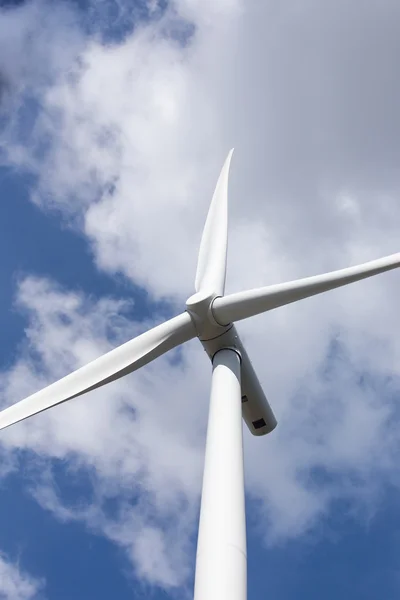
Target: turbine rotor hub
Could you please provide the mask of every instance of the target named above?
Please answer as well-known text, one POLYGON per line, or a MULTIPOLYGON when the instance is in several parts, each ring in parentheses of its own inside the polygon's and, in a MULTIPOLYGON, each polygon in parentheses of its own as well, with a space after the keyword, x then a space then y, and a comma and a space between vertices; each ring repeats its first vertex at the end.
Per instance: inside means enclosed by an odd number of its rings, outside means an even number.
POLYGON ((214 317, 212 310, 212 305, 216 297, 220 297, 216 292, 209 292, 199 291, 189 297, 186 303, 186 308, 193 321, 198 336, 201 341, 210 340, 220 336, 231 328, 233 324, 223 325, 219 324, 214 317))

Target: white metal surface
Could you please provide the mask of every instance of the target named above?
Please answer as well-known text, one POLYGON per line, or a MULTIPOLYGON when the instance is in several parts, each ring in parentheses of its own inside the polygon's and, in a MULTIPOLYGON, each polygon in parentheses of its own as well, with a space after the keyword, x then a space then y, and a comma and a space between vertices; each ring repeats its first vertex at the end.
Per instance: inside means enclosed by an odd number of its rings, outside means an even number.
POLYGON ((269 433, 277 426, 277 421, 261 385, 235 325, 231 324, 227 329, 222 328, 222 334, 216 337, 208 340, 201 340, 202 344, 211 360, 217 352, 223 348, 235 348, 239 353, 241 357, 241 380, 242 414, 243 418, 251 433, 256 436, 261 436, 269 433))
POLYGON ((289 282, 250 290, 216 298, 212 305, 212 312, 215 320, 222 325, 247 318, 279 307, 288 304, 376 275, 396 268, 400 266, 400 252, 392 255, 355 266, 323 274, 289 282))
POLYGON ((209 209, 200 245, 195 283, 196 292, 203 291, 212 292, 218 295, 223 295, 225 286, 227 251, 228 233, 228 180, 230 164, 233 152, 233 148, 229 153, 221 172, 217 184, 209 209))
POLYGON ((63 402, 81 395, 126 375, 150 362, 162 354, 196 336, 196 332, 189 314, 186 312, 148 331, 104 355, 42 390, 11 406, 0 412, 0 430, 63 402))
POLYGON ((240 360, 235 350, 223 349, 214 356, 212 381, 201 504, 195 578, 195 600, 247 600, 247 571, 243 450, 241 404, 240 360))

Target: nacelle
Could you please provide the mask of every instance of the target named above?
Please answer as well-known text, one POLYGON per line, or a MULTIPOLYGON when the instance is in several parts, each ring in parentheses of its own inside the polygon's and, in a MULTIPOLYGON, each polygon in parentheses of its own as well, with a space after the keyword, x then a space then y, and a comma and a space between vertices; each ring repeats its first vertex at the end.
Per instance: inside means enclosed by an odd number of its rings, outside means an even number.
POLYGON ((265 395, 255 371, 246 351, 242 345, 240 350, 241 358, 242 413, 244 419, 248 427, 253 435, 260 436, 270 433, 277 426, 277 421, 269 403, 265 395))
POLYGON ((264 435, 271 432, 278 424, 266 397, 247 353, 241 341, 238 333, 234 325, 231 325, 220 335, 212 339, 201 341, 207 353, 212 361, 214 354, 224 348, 232 348, 237 350, 241 358, 241 378, 242 400, 242 412, 243 418, 252 434, 258 436, 264 435))

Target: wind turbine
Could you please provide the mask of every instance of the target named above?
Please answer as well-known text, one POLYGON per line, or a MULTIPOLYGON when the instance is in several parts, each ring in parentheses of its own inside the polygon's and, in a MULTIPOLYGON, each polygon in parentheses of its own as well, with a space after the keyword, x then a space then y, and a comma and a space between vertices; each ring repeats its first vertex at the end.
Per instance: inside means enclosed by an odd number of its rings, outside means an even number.
POLYGON ((277 423, 234 324, 238 321, 323 292, 400 267, 400 253, 352 267, 321 275, 224 296, 227 250, 228 216, 228 176, 232 154, 231 150, 224 164, 210 206, 200 246, 195 284, 195 293, 187 300, 184 312, 113 350, 44 389, 0 412, 0 430, 58 404, 65 402, 129 374, 177 346, 197 336, 212 361, 212 381, 197 549, 194 600, 245 600, 247 596, 247 572, 242 423, 242 416, 253 435, 260 436, 269 433, 276 427, 277 423))

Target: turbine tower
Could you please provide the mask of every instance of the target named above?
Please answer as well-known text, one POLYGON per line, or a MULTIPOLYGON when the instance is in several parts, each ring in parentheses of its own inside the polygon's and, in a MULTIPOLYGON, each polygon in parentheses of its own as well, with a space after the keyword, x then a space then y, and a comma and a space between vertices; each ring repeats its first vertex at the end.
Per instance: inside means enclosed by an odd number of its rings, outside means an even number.
POLYGON ((135 371, 168 351, 197 336, 212 361, 212 381, 197 549, 194 600, 245 600, 247 596, 247 572, 242 428, 242 416, 252 434, 259 436, 271 433, 277 423, 233 322, 391 270, 400 266, 400 253, 326 274, 224 296, 226 268, 228 223, 228 176, 232 154, 231 150, 224 164, 210 206, 201 242, 195 281, 195 293, 187 300, 184 312, 113 350, 42 390, 0 412, 0 430, 49 408, 77 397, 135 371))

